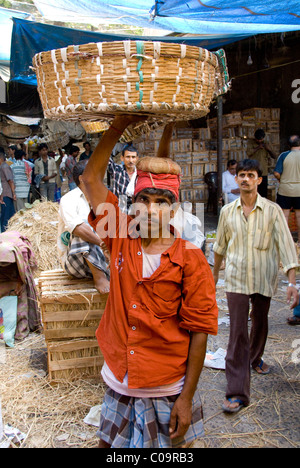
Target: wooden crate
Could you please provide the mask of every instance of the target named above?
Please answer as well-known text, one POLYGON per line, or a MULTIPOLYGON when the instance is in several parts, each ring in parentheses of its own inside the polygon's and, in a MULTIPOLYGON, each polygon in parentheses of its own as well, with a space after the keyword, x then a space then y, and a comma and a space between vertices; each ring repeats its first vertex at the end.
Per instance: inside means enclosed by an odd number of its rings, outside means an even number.
POLYGON ((76 378, 99 377, 103 361, 103 357, 95 337, 95 332, 98 327, 106 305, 108 295, 100 294, 94 287, 93 281, 88 279, 77 279, 69 276, 62 269, 43 272, 40 277, 38 286, 39 292, 39 299, 48 353, 48 365, 49 377, 51 381, 63 379, 70 381, 76 378))
POLYGON ((86 279, 75 279, 69 276, 61 270, 56 270, 42 273, 39 280, 39 298, 46 341, 51 340, 63 340, 75 338, 81 338, 94 337, 105 308, 108 295, 102 295, 95 289, 92 280, 86 279))
POLYGON ((208 187, 207 185, 202 183, 201 185, 195 184, 196 185, 193 184, 194 191, 193 196, 195 202, 199 203, 203 203, 207 202, 209 194, 208 191, 208 187))
POLYGON ((229 126, 234 126, 241 125, 242 123, 242 116, 241 112, 233 112, 230 114, 224 115, 223 118, 223 125, 224 127, 229 126))
POLYGON ((100 373, 104 360, 97 341, 96 339, 81 339, 83 340, 59 341, 48 342, 48 366, 49 378, 51 382, 55 382, 63 380, 70 381, 78 379, 100 379, 100 373))
POLYGON ((209 162, 210 156, 209 151, 203 151, 199 152, 193 152, 192 155, 192 163, 195 164, 200 164, 202 163, 209 162))
POLYGON ((198 178, 203 176, 204 174, 204 164, 192 164, 192 177, 194 178, 198 178))
POLYGON ((279 133, 280 131, 280 122, 278 121, 268 121, 267 124, 267 132, 275 133, 279 133))
POLYGON ((181 168, 181 174, 182 178, 186 178, 191 176, 191 166, 192 168, 191 164, 180 164, 181 168))
POLYGON ((193 202, 194 194, 194 193, 193 189, 189 188, 190 189, 180 189, 180 201, 183 202, 193 202))
POLYGON ((264 122, 270 120, 277 120, 276 118, 272 118, 271 112, 271 108, 253 108, 242 111, 242 114, 243 120, 254 121, 258 122, 259 121, 264 122))

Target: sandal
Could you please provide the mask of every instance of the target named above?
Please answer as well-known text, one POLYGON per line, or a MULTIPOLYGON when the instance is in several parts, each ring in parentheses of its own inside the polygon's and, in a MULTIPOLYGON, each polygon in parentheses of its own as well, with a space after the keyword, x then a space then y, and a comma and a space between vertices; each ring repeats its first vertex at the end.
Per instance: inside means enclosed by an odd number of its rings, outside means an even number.
POLYGON ((292 326, 299 325, 300 325, 300 317, 294 316, 287 318, 287 323, 292 326))
POLYGON ((236 413, 242 409, 245 405, 244 406, 244 402, 237 398, 227 398, 226 402, 227 401, 231 404, 237 403, 240 405, 234 408, 230 408, 229 406, 225 405, 225 402, 223 403, 222 408, 224 412, 231 413, 236 413))
POLYGON ((261 360, 259 364, 256 368, 252 368, 259 374, 262 375, 266 375, 270 373, 270 369, 269 368, 266 370, 263 369, 264 362, 261 358, 261 360))

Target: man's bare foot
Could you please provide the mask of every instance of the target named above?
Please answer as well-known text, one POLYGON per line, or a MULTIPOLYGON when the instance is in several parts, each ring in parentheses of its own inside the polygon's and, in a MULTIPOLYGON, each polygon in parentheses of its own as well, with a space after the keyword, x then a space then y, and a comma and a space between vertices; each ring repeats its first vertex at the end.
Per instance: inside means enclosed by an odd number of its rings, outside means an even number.
POLYGON ((95 288, 102 294, 106 294, 109 293, 110 289, 110 284, 109 280, 107 280, 106 276, 103 272, 103 277, 100 277, 100 275, 96 278, 94 277, 95 288))
POLYGON ((109 292, 110 288, 110 283, 105 273, 101 270, 97 268, 86 259, 85 260, 89 267, 91 271, 93 278, 95 287, 99 292, 101 294, 106 294, 109 292))

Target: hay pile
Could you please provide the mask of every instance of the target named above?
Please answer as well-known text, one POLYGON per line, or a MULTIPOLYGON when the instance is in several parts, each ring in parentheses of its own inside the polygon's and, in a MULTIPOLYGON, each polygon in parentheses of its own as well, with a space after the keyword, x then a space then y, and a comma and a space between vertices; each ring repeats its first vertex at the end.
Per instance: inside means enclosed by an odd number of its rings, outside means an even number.
POLYGON ((14 448, 95 448, 98 444, 98 439, 96 435, 97 427, 87 425, 83 420, 87 415, 92 407, 101 403, 105 392, 105 387, 102 381, 89 381, 79 380, 75 382, 62 382, 58 385, 51 386, 46 375, 46 365, 47 354, 43 335, 30 334, 23 342, 17 342, 15 348, 5 348, 0 356, 0 393, 2 405, 3 424, 9 424, 18 429, 26 435, 26 439, 19 444, 10 444, 14 448))
POLYGON ((37 201, 32 205, 28 205, 27 209, 17 212, 10 220, 8 224, 8 230, 13 231, 17 231, 27 237, 31 243, 38 265, 38 270, 33 274, 38 278, 40 275, 41 271, 56 269, 61 267, 57 251, 57 240, 58 214, 59 204, 43 200, 42 202, 37 201))

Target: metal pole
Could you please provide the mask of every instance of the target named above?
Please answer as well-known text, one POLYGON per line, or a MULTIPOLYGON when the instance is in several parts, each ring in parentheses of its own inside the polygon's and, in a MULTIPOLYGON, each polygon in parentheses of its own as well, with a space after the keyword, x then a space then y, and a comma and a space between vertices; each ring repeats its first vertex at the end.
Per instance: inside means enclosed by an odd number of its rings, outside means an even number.
POLYGON ((223 101, 222 96, 218 96, 217 101, 217 177, 218 181, 217 192, 218 213, 218 217, 220 213, 221 207, 219 202, 222 196, 222 144, 223 122, 223 101))

